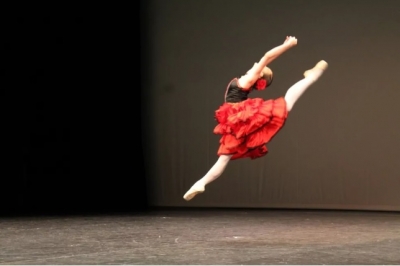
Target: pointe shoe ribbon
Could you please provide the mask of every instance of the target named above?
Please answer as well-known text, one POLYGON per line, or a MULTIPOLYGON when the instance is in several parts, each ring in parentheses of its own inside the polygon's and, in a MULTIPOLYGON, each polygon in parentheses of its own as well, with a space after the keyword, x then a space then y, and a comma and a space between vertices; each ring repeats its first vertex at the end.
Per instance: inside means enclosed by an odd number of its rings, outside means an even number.
POLYGON ((183 197, 186 201, 188 201, 190 200, 198 194, 203 193, 205 189, 205 187, 201 185, 193 185, 185 194, 183 197))

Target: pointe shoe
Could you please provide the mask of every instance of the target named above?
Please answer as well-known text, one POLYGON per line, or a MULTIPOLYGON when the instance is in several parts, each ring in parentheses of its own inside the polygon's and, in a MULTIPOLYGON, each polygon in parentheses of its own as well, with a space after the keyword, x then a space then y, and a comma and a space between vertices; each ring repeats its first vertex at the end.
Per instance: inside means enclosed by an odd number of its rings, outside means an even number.
POLYGON ((196 195, 204 192, 205 191, 205 187, 201 185, 193 185, 185 194, 183 197, 186 201, 188 201, 195 197, 196 195))
POLYGON ((318 62, 312 69, 305 71, 303 75, 305 76, 303 77, 306 77, 311 74, 313 70, 318 69, 323 70, 321 71, 325 71, 328 67, 328 63, 326 61, 322 60, 318 62))

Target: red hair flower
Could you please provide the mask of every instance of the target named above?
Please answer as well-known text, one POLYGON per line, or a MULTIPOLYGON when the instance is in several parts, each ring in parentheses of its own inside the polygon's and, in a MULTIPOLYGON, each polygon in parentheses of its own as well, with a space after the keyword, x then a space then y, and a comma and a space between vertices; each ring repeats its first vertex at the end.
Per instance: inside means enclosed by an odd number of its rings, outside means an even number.
POLYGON ((266 88, 267 82, 266 80, 261 78, 262 79, 259 79, 257 80, 255 86, 256 84, 255 88, 258 90, 262 90, 266 88))

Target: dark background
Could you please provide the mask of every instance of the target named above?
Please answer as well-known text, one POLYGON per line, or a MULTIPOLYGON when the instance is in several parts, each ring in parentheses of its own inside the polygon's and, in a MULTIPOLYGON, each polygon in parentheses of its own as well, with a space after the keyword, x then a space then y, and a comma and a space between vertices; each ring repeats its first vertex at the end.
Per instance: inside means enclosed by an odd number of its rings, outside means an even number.
POLYGON ((147 83, 145 91, 145 160, 150 166, 147 171, 149 200, 150 206, 281 208, 368 210, 400 210, 399 178, 400 126, 398 122, 400 90, 400 55, 398 51, 400 22, 398 14, 399 2, 391 0, 379 1, 370 0, 336 1, 303 0, 201 1, 150 1, 149 33, 150 41, 147 46, 151 56, 148 60, 152 77, 147 83), (222 103, 227 83, 235 76, 243 74, 267 51, 283 42, 287 34, 298 37, 298 45, 269 64, 274 73, 274 83, 265 91, 252 93, 251 97, 274 98, 283 96, 288 88, 303 77, 302 73, 323 58, 329 63, 329 69, 319 81, 309 88, 293 108, 284 127, 268 146, 270 154, 258 160, 241 160, 230 162, 223 175, 207 187, 205 193, 189 202, 182 200, 183 194, 216 162, 219 136, 211 134, 215 125, 214 112, 222 103))
POLYGON ((399 1, 374 1, 365 0, 343 1, 289 0, 249 1, 208 1, 153 0, 140 2, 136 12, 128 15, 123 12, 105 16, 91 16, 87 15, 19 17, 8 18, 3 26, 2 68, 4 156, 0 198, 1 214, 117 212, 136 212, 159 206, 297 208, 399 210, 400 200, 398 189, 400 184, 398 103, 400 86, 398 45, 400 38, 399 1), (213 113, 222 101, 226 84, 231 78, 244 72, 268 50, 282 43, 286 35, 295 35, 299 40, 299 45, 271 64, 275 74, 274 87, 256 95, 267 98, 282 96, 288 87, 301 78, 304 71, 323 58, 330 64, 329 71, 296 105, 284 129, 269 146, 270 152, 267 157, 256 161, 245 160, 231 163, 222 177, 198 199, 188 203, 181 199, 188 188, 210 168, 217 158, 218 137, 211 134, 214 126, 213 113))
POLYGON ((139 36, 137 32, 137 22, 130 16, 73 16, 58 16, 14 17, 7 20, 3 42, 2 78, 4 97, 3 129, 6 133, 3 166, 0 209, 2 214, 72 213, 140 211, 146 209, 147 204, 141 135, 141 79, 141 68, 138 64, 140 56, 139 36))

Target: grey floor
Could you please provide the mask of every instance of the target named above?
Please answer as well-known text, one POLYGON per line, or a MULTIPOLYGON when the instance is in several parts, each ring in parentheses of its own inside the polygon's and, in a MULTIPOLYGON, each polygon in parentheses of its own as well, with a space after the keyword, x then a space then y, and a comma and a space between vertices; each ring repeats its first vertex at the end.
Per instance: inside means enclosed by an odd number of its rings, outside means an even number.
POLYGON ((261 210, 204 210, 184 209, 180 210, 161 210, 140 214, 109 215, 18 217, 0 218, 0 265, 65 264, 188 264, 293 264, 382 264, 389 265, 400 264, 400 213, 380 212, 295 211, 261 210))

